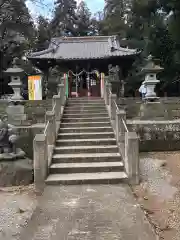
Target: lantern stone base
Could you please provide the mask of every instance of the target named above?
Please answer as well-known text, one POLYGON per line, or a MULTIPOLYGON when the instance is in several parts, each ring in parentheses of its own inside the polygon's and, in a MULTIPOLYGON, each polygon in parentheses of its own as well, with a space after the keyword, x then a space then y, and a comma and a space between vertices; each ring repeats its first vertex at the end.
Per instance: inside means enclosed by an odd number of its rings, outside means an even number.
POLYGON ((147 76, 147 78, 144 83, 146 88, 146 92, 147 90, 145 97, 146 100, 151 100, 152 102, 153 98, 155 100, 159 99, 158 98, 155 92, 155 87, 158 82, 159 84, 159 80, 157 80, 155 76, 157 75, 153 75, 155 79, 154 80, 150 79, 151 74, 150 76, 147 76))
POLYGON ((6 110, 8 117, 8 123, 16 126, 22 125, 22 122, 26 120, 27 118, 26 114, 24 114, 24 106, 22 105, 9 105, 6 110))
MULTIPOLYGON (((144 101, 140 106, 139 114, 138 118, 142 119, 143 120, 163 120, 167 118, 166 115, 165 107, 163 103, 159 101, 149 102, 151 101, 144 101), (157 111, 158 113, 158 118, 157 115, 157 111)), ((154 101, 154 98, 153 99, 154 101)))
POLYGON ((156 96, 145 96, 144 100, 147 102, 155 102, 159 103, 159 99, 161 99, 155 95, 156 96))
POLYGON ((17 150, 16 148, 16 153, 12 152, 10 153, 6 152, 8 153, 1 153, 0 156, 0 162, 3 161, 11 161, 15 160, 14 161, 19 159, 23 159, 24 158, 25 160, 25 153, 22 149, 18 148, 17 150))

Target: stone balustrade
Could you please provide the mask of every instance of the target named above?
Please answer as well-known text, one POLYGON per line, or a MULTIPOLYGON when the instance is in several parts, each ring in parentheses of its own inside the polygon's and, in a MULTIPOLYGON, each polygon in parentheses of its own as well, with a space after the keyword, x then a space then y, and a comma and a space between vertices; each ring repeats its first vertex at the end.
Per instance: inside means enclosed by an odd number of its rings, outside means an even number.
POLYGON ((46 177, 48 174, 48 155, 47 140, 47 136, 44 134, 37 134, 34 139, 33 144, 34 156, 34 182, 36 191, 40 192, 43 191, 46 177))
POLYGON ((114 131, 116 138, 117 143, 119 147, 119 150, 122 156, 122 159, 124 163, 125 170, 128 176, 129 182, 132 184, 139 184, 139 138, 136 133, 137 132, 130 132, 128 129, 126 122, 126 114, 125 110, 119 108, 117 104, 117 98, 116 94, 112 94, 111 87, 111 83, 110 85, 107 81, 105 84, 104 91, 104 98, 109 114, 114 131))
POLYGON ((33 148, 34 170, 34 181, 35 187, 38 192, 42 192, 44 188, 44 186, 45 180, 48 174, 48 170, 51 163, 52 156, 54 147, 60 124, 61 118, 66 100, 65 93, 64 84, 60 84, 59 87, 58 95, 53 96, 52 106, 52 110, 51 111, 47 111, 45 115, 45 128, 43 133, 41 134, 37 134, 34 139, 33 144, 33 148))
POLYGON ((53 145, 55 141, 56 137, 56 118, 55 111, 53 110, 51 111, 46 112, 46 126, 44 131, 44 135, 47 136, 47 144, 49 145, 53 145))

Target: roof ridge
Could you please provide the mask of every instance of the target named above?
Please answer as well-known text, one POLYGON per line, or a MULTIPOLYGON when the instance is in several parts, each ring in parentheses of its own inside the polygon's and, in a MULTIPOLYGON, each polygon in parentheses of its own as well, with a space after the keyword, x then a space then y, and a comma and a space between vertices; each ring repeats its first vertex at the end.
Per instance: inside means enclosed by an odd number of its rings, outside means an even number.
POLYGON ((41 56, 39 55, 50 53, 54 51, 54 48, 47 48, 47 49, 40 51, 32 53, 29 55, 32 57, 41 56))
POLYGON ((111 35, 113 36, 88 36, 72 37, 59 37, 51 38, 51 42, 55 41, 56 42, 61 42, 63 43, 67 41, 68 43, 71 42, 75 42, 88 41, 86 42, 91 41, 108 41, 109 38, 116 38, 116 35, 111 35))
POLYGON ((131 51, 132 52, 136 52, 137 50, 138 49, 134 49, 122 47, 121 46, 117 49, 115 50, 127 52, 131 51))
POLYGON ((62 36, 64 37, 54 37, 52 38, 59 39, 72 39, 75 38, 73 39, 83 38, 81 39, 90 38, 107 38, 116 36, 118 35, 109 35, 111 36, 105 35, 97 35, 93 36, 84 36, 70 37, 62 36))
POLYGON ((137 49, 133 49, 121 47, 120 44, 118 36, 114 35, 112 36, 97 36, 75 37, 56 37, 51 39, 49 46, 49 48, 43 51, 39 52, 32 53, 29 57, 30 58, 55 59, 91 59, 97 59, 121 56, 121 57, 125 56, 134 55, 138 54, 138 53, 137 49))

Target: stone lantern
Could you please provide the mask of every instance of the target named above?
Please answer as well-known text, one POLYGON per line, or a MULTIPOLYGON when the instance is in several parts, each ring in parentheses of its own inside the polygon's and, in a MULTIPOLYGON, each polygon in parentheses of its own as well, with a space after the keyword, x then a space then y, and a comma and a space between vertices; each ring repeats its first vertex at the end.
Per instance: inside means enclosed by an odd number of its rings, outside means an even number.
POLYGON ((11 81, 9 84, 9 86, 11 86, 14 92, 13 96, 9 99, 9 104, 6 110, 8 119, 8 123, 16 126, 17 125, 22 125, 23 123, 26 119, 26 114, 24 114, 24 108, 22 100, 23 99, 20 92, 21 92, 21 76, 22 78, 25 74, 23 69, 18 67, 17 64, 17 59, 16 57, 13 61, 13 66, 4 71, 4 74, 11 77, 11 81))
POLYGON ((17 64, 17 60, 19 59, 15 58, 13 61, 13 66, 9 68, 5 71, 4 70, 4 75, 12 77, 11 78, 11 83, 10 81, 9 86, 11 86, 14 92, 13 96, 11 98, 12 102, 14 99, 14 101, 21 100, 22 98, 21 93, 20 95, 21 85, 21 77, 25 74, 23 69, 18 67, 17 64))
POLYGON ((146 88, 146 91, 145 100, 150 101, 154 101, 159 98, 156 96, 155 89, 156 84, 160 82, 161 81, 156 78, 158 73, 164 70, 158 65, 155 64, 152 59, 152 56, 150 55, 147 60, 147 64, 146 65, 142 70, 142 74, 145 75, 145 79, 144 84, 146 88))
POLYGON ((154 90, 157 83, 161 82, 156 78, 157 74, 163 70, 160 66, 155 64, 152 59, 152 56, 149 56, 147 60, 147 64, 146 65, 142 70, 143 75, 145 75, 145 81, 142 83, 145 85, 146 89, 145 101, 142 102, 140 106, 140 110, 139 113, 138 118, 145 120, 163 120, 167 117, 166 114, 165 106, 164 106, 163 102, 159 101, 154 90))

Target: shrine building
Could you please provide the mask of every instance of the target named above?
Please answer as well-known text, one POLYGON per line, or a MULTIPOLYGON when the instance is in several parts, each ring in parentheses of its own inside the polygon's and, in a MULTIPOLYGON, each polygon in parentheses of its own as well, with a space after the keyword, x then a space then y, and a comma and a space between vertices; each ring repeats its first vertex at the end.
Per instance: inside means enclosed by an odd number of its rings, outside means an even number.
POLYGON ((67 74, 68 87, 69 91, 69 96, 100 96, 101 80, 101 73, 108 74, 108 66, 119 66, 122 74, 123 79, 127 76, 128 72, 132 65, 136 57, 140 53, 134 49, 130 49, 126 47, 122 47, 119 40, 117 36, 88 36, 86 37, 62 37, 52 38, 48 48, 45 50, 33 53, 28 56, 28 59, 32 61, 33 64, 43 71, 47 78, 49 73, 48 70, 52 67, 59 66, 62 72, 67 74))

